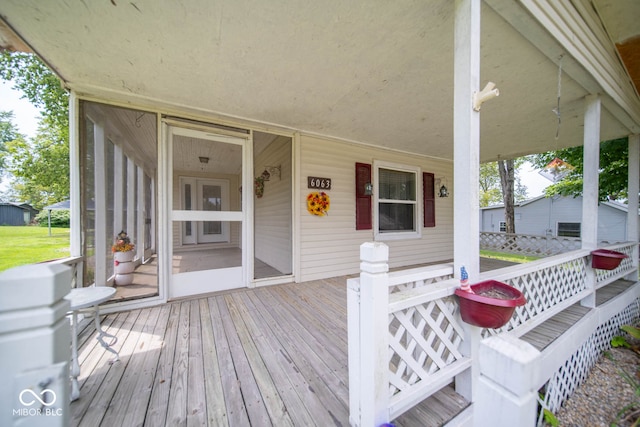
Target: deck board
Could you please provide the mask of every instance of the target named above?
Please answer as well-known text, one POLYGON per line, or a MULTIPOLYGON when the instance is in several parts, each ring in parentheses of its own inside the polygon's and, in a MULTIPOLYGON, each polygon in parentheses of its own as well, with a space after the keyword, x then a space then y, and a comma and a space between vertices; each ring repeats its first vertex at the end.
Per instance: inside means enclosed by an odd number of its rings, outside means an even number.
MULTIPOLYGON (((151 308, 107 315, 102 322, 105 331, 119 336, 114 348, 120 352, 120 362, 109 364, 110 354, 96 343, 93 323, 89 322, 81 333, 81 398, 71 404, 71 426, 124 425, 162 426, 167 425, 271 426, 348 426, 348 374, 346 298, 346 277, 311 282, 232 291, 203 298, 177 301, 151 308)), ((394 421, 398 427, 442 425, 469 404, 449 386, 394 421)))
POLYGON ((150 399, 145 418, 145 426, 161 426, 165 424, 170 391, 174 356, 180 311, 180 304, 171 304, 164 335, 163 342, 157 366, 150 399))
POLYGON ((555 340, 568 330, 582 318, 590 309, 581 306, 578 302, 563 311, 555 315, 522 336, 521 339, 527 342, 540 351, 542 351, 555 340))
POLYGON ((601 305, 605 303, 614 297, 618 295, 627 289, 635 284, 636 282, 623 279, 619 279, 601 288, 596 291, 596 304, 601 305))

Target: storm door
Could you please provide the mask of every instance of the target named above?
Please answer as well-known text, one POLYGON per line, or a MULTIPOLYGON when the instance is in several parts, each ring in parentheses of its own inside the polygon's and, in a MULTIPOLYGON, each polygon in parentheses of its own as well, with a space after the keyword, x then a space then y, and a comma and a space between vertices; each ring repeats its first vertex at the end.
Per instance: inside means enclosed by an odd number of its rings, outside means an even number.
POLYGON ((172 192, 173 198, 171 216, 173 235, 171 266, 172 270, 169 297, 174 298, 247 286, 244 271, 247 247, 243 242, 244 225, 246 221, 242 198, 243 179, 248 138, 226 135, 174 126, 168 126, 168 136, 171 149, 172 192))

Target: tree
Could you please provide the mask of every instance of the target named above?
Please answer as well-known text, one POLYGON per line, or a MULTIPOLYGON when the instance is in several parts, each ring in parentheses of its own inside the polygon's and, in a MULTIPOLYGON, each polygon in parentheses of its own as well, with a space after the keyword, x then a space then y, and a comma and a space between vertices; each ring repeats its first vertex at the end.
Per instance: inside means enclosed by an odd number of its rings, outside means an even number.
POLYGON ((500 176, 498 170, 498 166, 497 162, 489 162, 487 163, 480 164, 480 181, 479 185, 480 189, 480 207, 485 207, 501 203, 500 176))
MULTIPOLYGON (((601 201, 612 199, 628 199, 628 142, 627 138, 618 139, 601 142, 600 146, 599 169, 599 197, 601 201)), ((532 162, 536 168, 542 169, 555 158, 561 159, 574 167, 561 180, 548 187, 545 191, 545 195, 549 197, 555 195, 576 197, 582 195, 583 185, 583 145, 566 149, 539 154, 532 156, 532 162)))
POLYGON ((37 135, 32 141, 28 141, 23 137, 4 144, 6 168, 15 178, 11 190, 22 201, 28 202, 37 208, 69 198, 69 146, 68 95, 53 72, 36 56, 31 54, 2 51, 0 55, 0 78, 13 83, 15 89, 19 89, 30 102, 42 110, 42 117, 40 121, 37 135))
POLYGON ((37 209, 67 199, 70 191, 68 129, 61 129, 50 122, 48 117, 41 121, 36 137, 31 141, 19 138, 7 144, 9 156, 8 169, 15 178, 13 188, 21 200, 27 201, 37 209))
POLYGON ((515 203, 526 200, 527 196, 527 189, 521 182, 518 172, 519 168, 528 160, 528 156, 519 158, 486 163, 480 165, 480 207, 485 207, 502 202, 505 208, 506 230, 507 233, 515 233, 515 216, 514 211, 515 203))
POLYGON ((43 117, 48 118, 51 124, 63 128, 68 128, 68 100, 69 96, 56 75, 34 54, 4 51, 0 51, 0 77, 7 82, 12 82, 14 89, 19 89, 30 102, 41 109, 43 117))
POLYGON ((0 111, 0 182, 6 166, 7 144, 19 138, 24 138, 18 131, 17 128, 13 122, 14 114, 10 111, 0 111))
MULTIPOLYGON (((480 192, 480 208, 505 202, 502 196, 503 192, 498 166, 498 162, 488 162, 480 165, 480 180, 479 184, 480 192)), ((528 198, 528 194, 527 187, 523 184, 519 175, 520 169, 528 159, 527 157, 514 159, 514 176, 513 187, 514 199, 516 203, 524 201, 528 198)))
POLYGON ((515 175, 515 163, 513 159, 506 160, 498 160, 498 170, 500 175, 500 179, 505 213, 506 233, 515 234, 515 215, 514 211, 515 201, 514 191, 515 175))

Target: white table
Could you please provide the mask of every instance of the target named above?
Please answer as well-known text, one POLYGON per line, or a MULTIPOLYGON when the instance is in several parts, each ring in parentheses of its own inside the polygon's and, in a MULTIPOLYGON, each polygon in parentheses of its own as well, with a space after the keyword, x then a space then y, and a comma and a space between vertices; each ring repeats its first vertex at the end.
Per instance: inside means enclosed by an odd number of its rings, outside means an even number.
POLYGON ((77 288, 72 289, 70 293, 64 297, 70 302, 70 311, 72 318, 72 359, 71 374, 72 380, 71 401, 75 400, 79 398, 79 387, 77 379, 80 373, 80 367, 78 359, 77 328, 77 316, 79 311, 84 310, 90 310, 95 311, 93 312, 96 330, 99 334, 96 338, 103 347, 115 355, 113 361, 119 361, 119 355, 111 346, 116 343, 117 337, 103 331, 100 323, 99 308, 99 304, 110 299, 116 292, 115 288, 102 286, 98 287, 77 288), (105 342, 104 337, 111 338, 110 343, 105 342))

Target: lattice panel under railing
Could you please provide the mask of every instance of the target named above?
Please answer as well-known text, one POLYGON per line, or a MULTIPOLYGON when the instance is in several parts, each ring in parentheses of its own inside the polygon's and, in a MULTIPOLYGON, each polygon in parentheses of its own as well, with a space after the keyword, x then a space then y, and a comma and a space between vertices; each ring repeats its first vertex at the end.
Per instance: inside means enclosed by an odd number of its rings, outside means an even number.
POLYGON ((446 298, 431 301, 396 312, 389 315, 389 371, 390 397, 406 390, 422 381, 427 381, 429 377, 446 367, 463 358, 459 350, 463 337, 463 328, 455 319, 455 313, 457 306, 452 296, 446 298))
POLYGON ((399 292, 406 290, 425 286, 431 284, 450 279, 454 277, 452 273, 448 275, 446 275, 413 281, 396 285, 389 286, 389 294, 399 292))
POLYGON ((510 253, 543 257, 546 256, 555 255, 579 249, 581 245, 580 239, 531 235, 487 232, 480 232, 480 249, 493 250, 510 253))
POLYGON ((627 245, 629 246, 617 247, 616 246, 615 251, 622 253, 628 256, 627 258, 623 259, 618 267, 612 270, 595 269, 596 275, 596 280, 598 284, 605 283, 618 276, 622 272, 626 271, 630 271, 635 268, 633 264, 633 259, 634 245, 627 245))
POLYGON ((538 315, 586 289, 586 265, 585 258, 576 258, 566 262, 530 272, 520 276, 505 280, 506 283, 520 290, 524 294, 527 301, 525 305, 517 308, 509 322, 497 332, 511 330, 530 319, 538 315))
POLYGON ((547 409, 553 413, 557 412, 561 406, 575 391, 580 384, 584 381, 604 350, 610 349, 610 340, 620 333, 620 326, 634 323, 640 316, 640 298, 628 306, 622 311, 598 327, 595 331, 585 342, 560 368, 547 382, 542 393, 543 398, 538 399, 541 407, 538 417, 537 426, 544 426, 544 409, 547 409))

